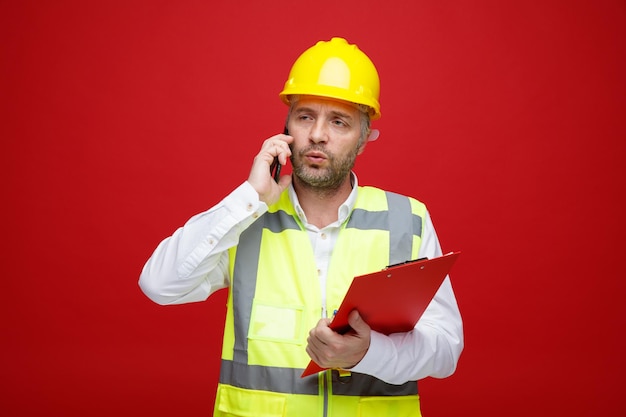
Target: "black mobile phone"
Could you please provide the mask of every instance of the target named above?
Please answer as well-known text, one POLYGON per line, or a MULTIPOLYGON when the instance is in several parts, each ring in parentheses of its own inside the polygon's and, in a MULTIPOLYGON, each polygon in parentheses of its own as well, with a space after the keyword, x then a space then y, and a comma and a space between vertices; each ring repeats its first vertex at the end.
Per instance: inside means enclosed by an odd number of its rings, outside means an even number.
POLYGON ((281 165, 278 160, 278 157, 275 157, 271 165, 270 166, 270 172, 272 176, 277 183, 279 182, 281 167, 281 165))
MULTIPOLYGON (((270 172, 275 181, 278 183, 278 182, 280 178, 280 174, 282 165, 280 163, 278 159, 278 157, 275 157, 271 165, 270 166, 270 172)), ((288 128, 285 126, 283 133, 287 135, 289 134, 288 132, 288 128)))

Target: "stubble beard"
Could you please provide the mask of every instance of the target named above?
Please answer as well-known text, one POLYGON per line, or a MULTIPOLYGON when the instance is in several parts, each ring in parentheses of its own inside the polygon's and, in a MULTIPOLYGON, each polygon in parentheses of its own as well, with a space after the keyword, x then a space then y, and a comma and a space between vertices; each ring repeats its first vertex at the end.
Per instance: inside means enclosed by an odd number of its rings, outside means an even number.
POLYGON ((323 146, 315 145, 311 145, 297 152, 297 157, 292 155, 291 160, 294 174, 303 186, 321 193, 332 193, 338 189, 350 174, 355 162, 357 154, 357 148, 352 152, 340 160, 333 154, 326 150, 323 146), (305 154, 313 150, 323 152, 327 157, 327 166, 323 168, 317 165, 308 165, 302 162, 305 154))

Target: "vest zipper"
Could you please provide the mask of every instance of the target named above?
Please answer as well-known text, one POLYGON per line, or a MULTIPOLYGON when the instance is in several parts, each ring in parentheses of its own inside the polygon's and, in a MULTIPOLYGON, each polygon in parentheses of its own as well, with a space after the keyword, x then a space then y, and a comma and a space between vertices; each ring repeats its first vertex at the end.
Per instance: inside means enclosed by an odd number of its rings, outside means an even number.
POLYGON ((322 417, 328 417, 329 414, 330 392, 332 384, 331 377, 331 372, 327 370, 319 373, 318 376, 320 391, 322 398, 323 403, 322 412, 322 417))

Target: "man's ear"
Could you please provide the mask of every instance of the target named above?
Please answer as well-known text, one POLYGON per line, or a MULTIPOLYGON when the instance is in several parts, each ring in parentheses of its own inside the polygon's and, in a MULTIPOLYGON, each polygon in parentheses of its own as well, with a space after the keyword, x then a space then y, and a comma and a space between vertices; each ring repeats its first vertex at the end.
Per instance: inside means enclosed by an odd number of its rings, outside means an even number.
POLYGON ((380 131, 377 129, 373 129, 371 130, 366 142, 369 142, 377 140, 380 134, 380 131))
POLYGON ((362 144, 361 145, 357 153, 357 155, 359 155, 363 153, 368 142, 375 141, 379 136, 380 132, 376 129, 372 129, 369 134, 366 141, 362 144))

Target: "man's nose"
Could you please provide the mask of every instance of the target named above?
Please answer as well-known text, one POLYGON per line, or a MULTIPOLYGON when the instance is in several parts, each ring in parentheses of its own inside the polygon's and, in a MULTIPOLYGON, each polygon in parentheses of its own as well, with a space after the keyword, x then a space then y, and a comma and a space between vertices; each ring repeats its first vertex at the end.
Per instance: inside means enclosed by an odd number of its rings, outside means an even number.
POLYGON ((309 138, 311 142, 315 143, 326 142, 328 139, 328 133, 326 124, 318 120, 311 127, 309 134, 309 138))

